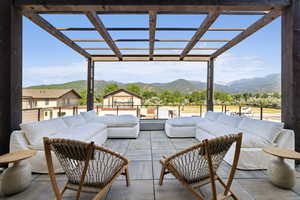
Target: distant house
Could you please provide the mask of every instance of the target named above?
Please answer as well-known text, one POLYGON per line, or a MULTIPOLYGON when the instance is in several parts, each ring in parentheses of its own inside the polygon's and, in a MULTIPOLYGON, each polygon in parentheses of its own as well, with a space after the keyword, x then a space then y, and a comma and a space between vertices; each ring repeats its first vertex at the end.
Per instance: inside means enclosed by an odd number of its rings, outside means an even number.
POLYGON ((130 91, 123 89, 119 89, 103 96, 103 107, 108 107, 113 108, 117 107, 124 108, 128 108, 143 104, 142 103, 142 97, 130 91))
POLYGON ((79 99, 80 101, 81 97, 75 90, 71 89, 23 89, 22 100, 22 105, 23 109, 38 108, 63 107, 61 106, 75 106, 79 104, 79 99))

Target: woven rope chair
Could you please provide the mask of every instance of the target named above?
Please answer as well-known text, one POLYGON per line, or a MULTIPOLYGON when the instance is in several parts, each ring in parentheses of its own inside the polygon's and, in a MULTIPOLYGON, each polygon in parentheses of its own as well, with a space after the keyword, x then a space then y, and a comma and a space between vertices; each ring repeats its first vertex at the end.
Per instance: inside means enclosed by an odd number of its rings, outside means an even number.
POLYGON ((128 164, 129 161, 124 157, 111 151, 95 145, 93 142, 89 143, 86 143, 78 141, 63 139, 54 139, 44 138, 44 144, 48 170, 53 190, 57 200, 61 200, 64 192, 68 189, 77 191, 76 199, 79 200, 81 192, 94 192, 98 194, 92 199, 101 199, 105 194, 119 175, 126 175, 126 184, 129 185, 128 164), (68 180, 61 192, 60 191, 57 184, 52 161, 51 151, 53 151, 57 157, 61 165, 64 170, 68 180))
POLYGON ((160 180, 159 184, 162 185, 164 176, 169 173, 173 174, 188 190, 200 200, 204 200, 204 195, 197 191, 196 189, 211 182, 212 194, 212 199, 215 200, 224 199, 230 197, 237 200, 238 199, 236 195, 234 195, 230 189, 235 173, 239 158, 242 139, 242 133, 238 133, 240 134, 235 134, 224 136, 209 140, 205 140, 201 143, 186 149, 173 155, 166 157, 160 161, 162 165, 160 180), (232 167, 226 184, 216 173, 225 155, 234 142, 236 143, 235 154, 232 167), (223 193, 217 194, 215 180, 218 180, 225 189, 223 193))

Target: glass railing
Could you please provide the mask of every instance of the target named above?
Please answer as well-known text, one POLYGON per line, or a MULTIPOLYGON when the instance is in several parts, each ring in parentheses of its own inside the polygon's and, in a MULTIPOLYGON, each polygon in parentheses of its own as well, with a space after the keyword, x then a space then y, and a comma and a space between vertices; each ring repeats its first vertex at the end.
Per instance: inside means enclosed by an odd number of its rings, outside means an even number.
MULTIPOLYGON (((114 106, 107 106, 97 105, 93 108, 99 116, 114 115, 133 115, 141 119, 167 119, 179 117, 204 116, 207 109, 205 105, 152 105, 114 106)), ((267 106, 254 106, 218 105, 214 105, 214 112, 222 112, 228 115, 237 115, 250 118, 263 120, 274 121, 281 121, 281 108, 271 108, 267 106)), ((23 122, 32 122, 51 119, 64 116, 70 116, 78 114, 81 112, 86 112, 86 106, 66 106, 62 107, 39 108, 27 109, 22 109, 22 116, 23 122)))

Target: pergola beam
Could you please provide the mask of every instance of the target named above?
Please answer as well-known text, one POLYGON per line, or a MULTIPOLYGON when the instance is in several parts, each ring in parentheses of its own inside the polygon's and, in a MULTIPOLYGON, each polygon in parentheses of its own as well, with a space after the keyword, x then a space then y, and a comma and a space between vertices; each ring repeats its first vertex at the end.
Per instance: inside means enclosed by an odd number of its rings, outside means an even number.
POLYGON ((261 28, 268 24, 279 16, 280 16, 281 12, 282 11, 277 10, 273 10, 264 16, 253 24, 247 28, 247 30, 241 33, 234 38, 229 42, 227 43, 221 48, 211 55, 214 58, 220 55, 229 49, 236 45, 240 42, 248 37, 257 31, 261 28))
POLYGON ((56 0, 15 0, 15 5, 20 6, 23 10, 50 11, 96 11, 108 11, 113 12, 120 11, 137 11, 139 12, 152 10, 161 11, 179 11, 177 10, 186 11, 211 11, 217 8, 226 11, 264 11, 269 10, 275 7, 282 7, 289 6, 292 2, 289 0, 253 0, 249 1, 241 0, 200 0, 184 0, 186 1, 178 0, 169 1, 153 0, 144 1, 136 0, 129 0, 125 1, 113 0, 108 1, 90 0, 89 1, 83 0, 70 0, 66 1, 56 0))
POLYGON ((191 40, 186 46, 182 53, 181 52, 180 58, 183 59, 193 48, 196 44, 206 32, 212 24, 213 24, 220 14, 220 11, 216 10, 217 11, 211 11, 204 20, 200 26, 197 31, 193 36, 191 40))
POLYGON ((150 11, 149 14, 149 59, 152 60, 153 60, 154 48, 155 39, 155 35, 157 20, 157 15, 155 11, 150 11))
MULTIPOLYGON (((151 28, 145 27, 113 27, 111 28, 109 27, 105 29, 108 31, 151 31, 151 28)), ((171 27, 162 27, 154 29, 157 31, 198 31, 198 28, 189 28, 171 27)), ((89 28, 71 27, 58 27, 57 30, 62 31, 94 31, 97 29, 93 28, 89 28)), ((248 28, 210 28, 206 30, 209 31, 244 31, 248 28)))
POLYGON ((116 55, 119 59, 120 60, 122 60, 122 55, 120 51, 111 37, 100 18, 97 16, 96 12, 90 11, 88 12, 86 12, 86 16, 95 27, 95 28, 101 36, 106 42, 111 49, 116 55))
POLYGON ((25 13, 27 14, 23 14, 34 23, 43 29, 56 38, 74 50, 80 54, 87 58, 91 58, 90 54, 83 49, 70 39, 65 35, 59 31, 53 26, 43 18, 37 14, 33 13, 25 13))
MULTIPOLYGON (((181 48, 165 47, 162 47, 158 48, 152 48, 152 51, 157 50, 182 50, 185 48, 181 48)), ((150 52, 151 48, 119 48, 119 50, 149 50, 150 52)), ((219 48, 211 47, 205 47, 201 48, 193 48, 193 50, 216 50, 219 48)), ((86 50, 110 50, 110 48, 100 48, 89 47, 85 48, 82 49, 86 50)), ((149 57, 151 55, 150 53, 149 57)), ((153 57, 153 52, 152 55, 153 57)))
MULTIPOLYGON (((117 39, 113 41, 116 42, 148 42, 151 40, 147 39, 117 39)), ((188 42, 191 40, 183 39, 155 39, 155 42, 188 42)), ((105 40, 93 39, 73 39, 74 42, 105 42, 105 40)), ((202 40, 197 41, 199 42, 228 42, 231 40, 225 39, 206 39, 202 40)))

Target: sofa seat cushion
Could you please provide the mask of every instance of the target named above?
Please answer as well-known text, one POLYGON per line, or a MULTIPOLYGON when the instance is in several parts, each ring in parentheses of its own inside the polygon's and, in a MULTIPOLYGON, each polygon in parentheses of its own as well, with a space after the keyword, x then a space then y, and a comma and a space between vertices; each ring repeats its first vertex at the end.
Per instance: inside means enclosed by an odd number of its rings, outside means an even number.
POLYGON ((204 118, 198 117, 182 117, 178 118, 175 118, 169 119, 165 122, 168 123, 170 125, 177 127, 192 127, 196 126, 196 124, 200 122, 205 119, 204 118))
POLYGON ((133 116, 129 116, 125 115, 127 116, 104 116, 98 117, 93 120, 94 123, 103 123, 107 125, 107 127, 131 127, 136 126, 139 122, 137 118, 133 116))
POLYGON ((283 123, 273 122, 261 120, 257 120, 248 118, 243 118, 238 127, 240 129, 244 132, 249 132, 253 134, 263 138, 267 140, 272 143, 273 142, 274 142, 278 135, 279 135, 283 128, 283 123))
POLYGON ((263 148, 273 146, 275 145, 264 138, 260 137, 249 132, 245 132, 245 131, 241 133, 243 133, 242 144, 242 148, 263 148))
POLYGON ((20 124, 21 130, 24 131, 26 139, 27 139, 29 144, 32 145, 40 145, 42 141, 43 137, 47 137, 56 134, 58 131, 63 130, 68 128, 68 127, 64 121, 60 118, 56 118, 58 119, 47 120, 41 121, 40 122, 26 123, 20 124))
POLYGON ((203 120, 197 124, 197 128, 201 128, 203 130, 210 133, 211 134, 217 137, 230 134, 235 134, 239 133, 239 130, 236 128, 231 127, 220 123, 218 122, 213 122, 209 120, 203 120))
POLYGON ((76 115, 74 116, 69 116, 61 118, 65 121, 64 122, 69 126, 67 127, 76 127, 86 124, 86 120, 80 115, 76 115))

